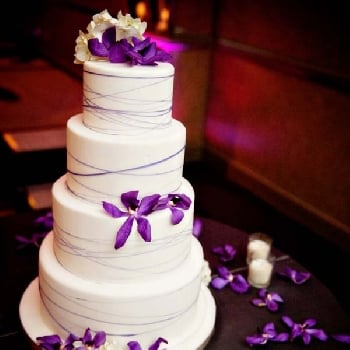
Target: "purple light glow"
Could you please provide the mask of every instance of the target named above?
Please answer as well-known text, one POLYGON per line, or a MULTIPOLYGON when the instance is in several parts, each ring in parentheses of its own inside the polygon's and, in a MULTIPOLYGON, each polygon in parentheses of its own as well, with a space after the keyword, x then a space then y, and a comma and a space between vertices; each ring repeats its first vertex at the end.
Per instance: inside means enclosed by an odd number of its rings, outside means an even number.
POLYGON ((171 52, 180 52, 185 51, 188 49, 188 45, 184 44, 185 43, 175 42, 171 41, 163 37, 160 37, 153 34, 146 34, 145 37, 150 37, 152 41, 156 42, 157 46, 158 47, 163 50, 170 53, 171 52))

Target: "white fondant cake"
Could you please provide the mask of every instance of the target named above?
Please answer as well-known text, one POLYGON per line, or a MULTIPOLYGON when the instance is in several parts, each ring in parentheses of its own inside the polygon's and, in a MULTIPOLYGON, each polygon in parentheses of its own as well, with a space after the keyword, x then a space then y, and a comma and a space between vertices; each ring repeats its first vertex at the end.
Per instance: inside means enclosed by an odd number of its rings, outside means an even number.
MULTIPOLYGON (((67 173, 56 181, 52 189, 54 227, 41 244, 39 256, 39 276, 29 285, 22 298, 20 306, 20 317, 25 331, 35 344, 38 337, 57 335, 64 341, 70 334, 82 337, 86 329, 105 333, 109 344, 120 344, 110 349, 127 350, 129 341, 137 341, 143 349, 148 349, 159 337, 167 341, 166 350, 195 350, 204 348, 214 328, 215 316, 215 302, 208 288, 208 268, 201 245, 193 235, 194 201, 193 186, 182 176, 186 133, 183 124, 171 117, 174 67, 170 63, 150 61, 149 54, 138 56, 132 50, 131 63, 106 62, 90 56, 105 52, 99 47, 88 54, 75 53, 77 58, 88 57, 84 64, 83 85, 84 89, 83 112, 70 118, 67 123, 67 173)), ((103 31, 109 28, 118 31, 118 23, 123 26, 123 36, 131 27, 133 35, 141 23, 119 13, 117 21, 105 11, 94 17, 87 36, 81 33, 77 44, 90 40, 99 28, 103 31)), ((158 61, 165 56, 153 51, 158 61)), ((138 46, 139 41, 133 41, 133 50, 138 46)), ((102 36, 98 37, 104 44, 107 39, 102 36)), ((119 54, 108 58, 114 61, 119 54)))

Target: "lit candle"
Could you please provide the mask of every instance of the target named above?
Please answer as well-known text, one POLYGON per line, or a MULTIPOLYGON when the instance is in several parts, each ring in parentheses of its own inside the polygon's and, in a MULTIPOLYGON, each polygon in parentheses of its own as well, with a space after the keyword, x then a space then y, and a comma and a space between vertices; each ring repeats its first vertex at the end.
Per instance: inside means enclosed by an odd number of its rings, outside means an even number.
POLYGON ((270 254, 272 241, 271 237, 263 233, 254 233, 249 236, 249 241, 247 247, 247 263, 254 259, 268 259, 268 258, 270 254))
POLYGON ((250 261, 248 267, 248 281, 250 285, 256 288, 266 288, 269 286, 273 269, 273 262, 270 260, 262 259, 258 258, 260 259, 255 259, 250 261))

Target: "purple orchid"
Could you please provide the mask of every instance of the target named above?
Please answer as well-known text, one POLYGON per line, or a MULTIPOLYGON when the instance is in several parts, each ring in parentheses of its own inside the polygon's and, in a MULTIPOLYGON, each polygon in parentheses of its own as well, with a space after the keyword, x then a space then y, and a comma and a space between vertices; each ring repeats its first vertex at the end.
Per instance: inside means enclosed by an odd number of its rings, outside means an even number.
POLYGON ((295 270, 287 266, 286 266, 283 271, 279 272, 278 274, 281 276, 291 280, 294 283, 299 285, 304 283, 311 277, 311 273, 307 272, 303 272, 295 270))
POLYGON ((16 240, 20 243, 17 249, 22 249, 26 247, 26 246, 33 245, 36 247, 40 247, 41 244, 46 235, 53 229, 53 216, 52 211, 50 211, 40 216, 35 219, 34 222, 37 232, 33 233, 30 237, 26 237, 21 235, 16 235, 16 240))
POLYGON ((33 245, 36 247, 40 247, 41 244, 48 232, 39 232, 32 234, 28 239, 27 237, 20 235, 16 235, 16 240, 20 243, 17 248, 18 249, 22 249, 26 247, 26 246, 33 245))
POLYGON ((199 237, 202 231, 203 225, 202 220, 198 219, 200 218, 196 218, 194 219, 193 228, 193 235, 197 238, 199 237))
POLYGON ((101 43, 98 38, 92 38, 88 40, 88 47, 92 55, 99 57, 108 57, 111 63, 118 63, 129 62, 133 65, 156 65, 156 62, 165 62, 171 60, 171 55, 157 48, 155 42, 151 42, 149 37, 142 40, 135 37, 131 37, 131 42, 124 38, 119 41, 116 40, 116 27, 113 26, 106 29, 102 36, 102 39, 101 43))
POLYGON ((190 207, 192 201, 191 200, 187 195, 183 194, 168 194, 168 195, 160 199, 156 207, 155 206, 155 210, 162 210, 167 208, 170 209, 171 213, 171 221, 173 225, 177 224, 183 220, 184 214, 183 210, 188 210, 190 207))
POLYGON ((145 242, 151 242, 151 226, 146 216, 153 212, 156 205, 160 197, 159 193, 143 197, 141 200, 137 199, 138 191, 129 191, 121 195, 121 201, 128 210, 124 211, 120 210, 117 206, 111 203, 103 201, 103 208, 108 214, 114 218, 128 217, 119 229, 117 233, 114 247, 117 249, 123 246, 126 242, 131 232, 134 221, 136 220, 137 224, 137 230, 145 242))
POLYGON ((263 288, 258 290, 258 294, 259 298, 255 298, 251 300, 252 304, 258 307, 267 307, 267 309, 273 312, 277 311, 279 307, 279 303, 283 303, 284 302, 280 295, 275 292, 269 292, 267 289, 263 288))
POLYGON ((52 230, 53 226, 53 215, 52 211, 48 211, 43 215, 40 216, 35 219, 34 223, 39 226, 42 230, 48 231, 52 230))
POLYGON ((223 266, 219 266, 217 269, 218 273, 218 276, 213 278, 211 281, 211 286, 217 289, 222 289, 227 285, 229 285, 232 290, 239 294, 241 294, 245 293, 249 290, 250 286, 249 284, 244 277, 240 274, 234 274, 230 272, 227 268, 223 266))
POLYGON ((283 316, 282 319, 285 324, 290 328, 291 332, 290 336, 290 340, 293 341, 300 336, 302 338, 305 345, 310 344, 312 337, 314 337, 322 341, 326 341, 328 339, 328 335, 321 329, 311 328, 317 324, 315 319, 311 318, 307 319, 302 323, 296 323, 288 316, 283 316))
POLYGON ((37 337, 36 339, 40 348, 46 350, 59 350, 61 349, 63 344, 61 338, 57 335, 47 335, 49 336, 45 336, 37 337))
POLYGON ((287 333, 277 333, 274 323, 270 322, 266 324, 265 324, 262 330, 263 331, 258 331, 255 335, 246 337, 246 341, 250 346, 257 345, 264 345, 268 343, 269 341, 276 342, 287 342, 289 338, 289 334, 287 333))
POLYGON ((232 245, 228 244, 224 244, 224 245, 212 248, 212 252, 216 255, 219 256, 219 260, 223 262, 227 262, 233 260, 237 252, 237 251, 232 245))
MULTIPOLYGON (((161 337, 160 337, 147 349, 150 350, 158 350, 160 345, 163 343, 168 344, 168 341, 165 339, 161 337)), ((137 341, 131 341, 127 344, 129 348, 129 350, 142 350, 142 349, 140 345, 137 341)))

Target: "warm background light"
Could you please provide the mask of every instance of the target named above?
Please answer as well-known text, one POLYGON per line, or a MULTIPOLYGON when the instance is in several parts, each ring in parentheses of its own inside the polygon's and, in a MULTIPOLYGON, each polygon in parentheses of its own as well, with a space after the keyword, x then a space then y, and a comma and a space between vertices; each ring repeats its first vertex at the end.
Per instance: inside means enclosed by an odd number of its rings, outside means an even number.
POLYGON ((147 7, 145 2, 143 1, 141 1, 137 3, 135 8, 136 16, 142 20, 145 19, 145 18, 147 14, 147 7))

